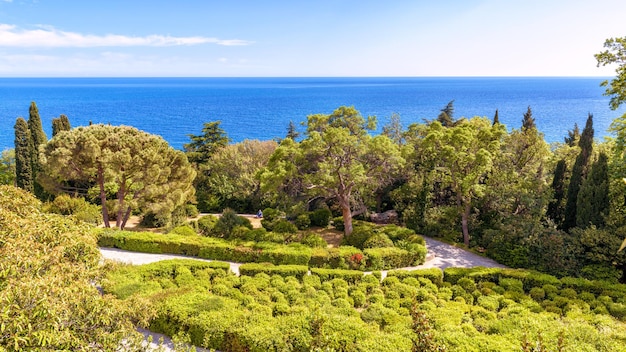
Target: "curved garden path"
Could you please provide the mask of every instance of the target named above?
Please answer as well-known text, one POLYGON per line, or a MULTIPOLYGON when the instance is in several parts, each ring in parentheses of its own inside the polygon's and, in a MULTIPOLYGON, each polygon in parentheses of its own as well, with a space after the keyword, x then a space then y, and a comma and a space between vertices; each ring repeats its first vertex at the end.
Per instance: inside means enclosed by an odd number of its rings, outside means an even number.
MULTIPOLYGON (((444 269, 448 267, 475 267, 479 266, 490 267, 506 267, 491 259, 483 257, 465 250, 428 237, 424 237, 428 251, 428 255, 424 264, 412 267, 400 268, 400 270, 414 270, 434 267, 444 269)), ((180 255, 166 254, 157 254, 133 252, 111 248, 99 248, 103 258, 136 265, 146 264, 163 260, 172 259, 194 259, 206 261, 211 261, 204 259, 180 255)), ((230 262, 231 271, 238 275, 240 263, 234 263, 230 262)), ((382 271, 383 278, 386 276, 387 271, 382 271)))

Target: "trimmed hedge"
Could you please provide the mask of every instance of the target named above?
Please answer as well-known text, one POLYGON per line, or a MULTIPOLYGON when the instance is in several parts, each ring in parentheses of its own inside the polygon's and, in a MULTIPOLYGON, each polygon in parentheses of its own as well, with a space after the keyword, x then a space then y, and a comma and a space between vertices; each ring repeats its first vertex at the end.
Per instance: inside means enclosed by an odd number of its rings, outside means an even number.
POLYGON ((252 276, 252 277, 260 273, 263 273, 271 276, 274 275, 279 275, 283 277, 287 277, 292 276, 301 279, 306 275, 307 275, 309 270, 308 266, 300 265, 284 265, 276 266, 272 264, 268 263, 250 263, 246 264, 242 264, 239 268, 240 275, 252 276))
POLYGON ((331 269, 313 268, 311 270, 311 275, 315 275, 319 277, 322 282, 329 281, 335 279, 341 279, 345 281, 350 284, 355 284, 361 281, 364 275, 363 271, 351 270, 331 269))
POLYGON ((409 277, 418 278, 422 277, 430 280, 430 281, 438 286, 441 286, 443 282, 443 271, 438 268, 427 268, 429 269, 410 270, 392 270, 387 273, 387 277, 396 277, 401 280, 409 277))
POLYGON ((242 263, 271 263, 275 265, 306 265, 310 267, 361 270, 380 270, 419 265, 423 263, 426 255, 426 247, 416 244, 411 244, 408 250, 395 247, 373 248, 362 251, 357 248, 349 246, 341 246, 337 248, 311 248, 303 244, 295 243, 287 245, 268 242, 252 242, 232 241, 210 237, 183 235, 173 233, 167 234, 162 234, 147 232, 135 232, 104 229, 100 230, 98 244, 103 247, 111 247, 125 250, 148 253, 167 253, 194 256, 207 259, 227 261, 242 263))

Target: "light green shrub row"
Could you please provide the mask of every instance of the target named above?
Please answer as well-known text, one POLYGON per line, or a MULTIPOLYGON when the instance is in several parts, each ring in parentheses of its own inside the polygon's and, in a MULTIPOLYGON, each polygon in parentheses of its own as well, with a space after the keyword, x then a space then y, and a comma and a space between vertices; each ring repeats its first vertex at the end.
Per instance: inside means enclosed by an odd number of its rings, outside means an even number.
POLYGON ((272 264, 266 263, 249 263, 247 264, 243 264, 239 267, 239 271, 240 275, 254 276, 260 273, 263 273, 269 275, 279 275, 283 277, 287 277, 292 276, 301 279, 306 275, 307 275, 309 270, 308 266, 296 265, 282 265, 276 266, 272 264))

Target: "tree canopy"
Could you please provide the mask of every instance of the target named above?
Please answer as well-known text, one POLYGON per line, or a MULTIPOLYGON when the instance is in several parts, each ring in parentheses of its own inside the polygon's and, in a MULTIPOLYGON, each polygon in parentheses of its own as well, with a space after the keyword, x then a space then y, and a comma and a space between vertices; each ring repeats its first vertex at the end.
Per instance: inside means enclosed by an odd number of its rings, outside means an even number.
POLYGON ((45 145, 41 157, 43 172, 42 179, 48 191, 55 193, 74 190, 65 188, 70 181, 89 182, 93 184, 93 192, 97 194, 102 206, 103 219, 105 226, 110 227, 109 218, 113 214, 116 219, 116 227, 124 228, 130 215, 134 211, 163 218, 170 216, 174 209, 183 205, 193 197, 194 189, 191 184, 196 174, 183 152, 175 150, 160 137, 126 126, 113 126, 98 124, 61 132, 45 145))

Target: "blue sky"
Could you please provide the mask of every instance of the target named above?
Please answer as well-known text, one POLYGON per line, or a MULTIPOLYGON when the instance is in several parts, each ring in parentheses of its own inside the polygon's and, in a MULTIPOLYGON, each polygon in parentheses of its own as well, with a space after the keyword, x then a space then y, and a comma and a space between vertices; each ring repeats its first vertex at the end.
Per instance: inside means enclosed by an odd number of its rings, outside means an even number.
POLYGON ((593 54, 601 51, 605 38, 626 36, 626 0, 494 0, 437 1, 415 0, 252 0, 248 1, 236 0, 108 0, 0 0, 0 77, 57 76, 232 76, 236 77, 275 76, 614 76, 614 67, 597 68, 593 54))

